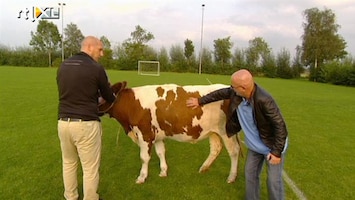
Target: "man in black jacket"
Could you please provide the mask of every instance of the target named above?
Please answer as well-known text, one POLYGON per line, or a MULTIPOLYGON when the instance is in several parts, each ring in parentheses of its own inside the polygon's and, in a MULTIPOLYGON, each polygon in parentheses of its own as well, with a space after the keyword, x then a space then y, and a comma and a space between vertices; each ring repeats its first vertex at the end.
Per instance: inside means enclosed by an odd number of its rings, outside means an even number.
POLYGON ((230 99, 230 104, 227 116, 226 130, 229 137, 237 133, 242 129, 245 135, 245 141, 248 148, 248 152, 245 169, 246 185, 246 200, 260 200, 260 175, 263 164, 266 160, 268 177, 267 180, 269 199, 276 200, 283 200, 285 197, 282 176, 284 153, 287 147, 287 138, 288 134, 285 122, 275 101, 272 96, 255 83, 250 72, 244 69, 235 72, 231 77, 231 87, 218 90, 199 98, 191 98, 187 100, 187 106, 194 108, 212 102, 224 99, 230 99))
POLYGON ((82 166, 83 176, 83 200, 98 200, 99 196, 97 192, 99 183, 99 171, 101 156, 101 143, 102 129, 98 112, 98 102, 99 94, 108 102, 115 102, 115 97, 112 91, 104 68, 98 63, 98 59, 103 56, 103 45, 100 40, 92 36, 88 36, 82 41, 81 52, 64 61, 61 65, 57 72, 57 81, 59 97, 58 116, 58 134, 62 152, 64 190, 64 197, 68 200, 78 200, 78 192, 77 169, 80 161, 82 166))

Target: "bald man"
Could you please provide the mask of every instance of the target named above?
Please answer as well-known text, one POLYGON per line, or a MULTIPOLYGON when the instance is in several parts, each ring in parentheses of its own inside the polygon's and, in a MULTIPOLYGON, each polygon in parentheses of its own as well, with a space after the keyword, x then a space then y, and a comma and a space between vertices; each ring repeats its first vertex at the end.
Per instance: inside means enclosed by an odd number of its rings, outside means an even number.
POLYGON ((269 199, 274 200, 281 200, 285 199, 284 189, 282 177, 282 173, 284 161, 285 151, 287 147, 287 139, 288 133, 285 122, 275 101, 271 95, 254 82, 252 75, 248 70, 243 69, 235 72, 231 77, 231 87, 217 90, 206 95, 200 98, 189 98, 185 104, 193 109, 208 103, 224 99, 230 99, 230 104, 227 116, 226 130, 229 138, 243 129, 245 140, 248 150, 245 169, 246 187, 246 200, 260 200, 260 176, 262 167, 266 162, 268 179, 267 180, 269 199))
POLYGON ((58 69, 57 76, 57 81, 59 97, 58 116, 58 133, 62 154, 64 190, 64 197, 68 200, 75 200, 79 199, 78 190, 77 172, 80 161, 82 167, 83 175, 83 200, 98 200, 99 171, 101 156, 101 143, 102 129, 98 112, 98 103, 99 93, 108 102, 114 102, 115 98, 111 89, 109 83, 105 70, 98 62, 99 58, 103 56, 103 44, 97 37, 89 36, 84 38, 81 45, 81 52, 64 61, 58 69))

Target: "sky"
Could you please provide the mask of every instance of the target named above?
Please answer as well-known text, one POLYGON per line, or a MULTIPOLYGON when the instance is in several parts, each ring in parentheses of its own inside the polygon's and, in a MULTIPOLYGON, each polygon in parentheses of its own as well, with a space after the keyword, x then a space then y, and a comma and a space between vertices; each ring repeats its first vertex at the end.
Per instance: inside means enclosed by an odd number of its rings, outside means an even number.
POLYGON ((302 25, 305 21, 303 10, 316 7, 320 10, 331 9, 336 16, 336 23, 340 25, 338 32, 347 43, 346 51, 354 56, 355 52, 355 0, 217 0, 104 0, 64 0, 60 1, 46 0, 1 0, 0 5, 0 44, 14 48, 28 46, 31 39, 31 31, 35 32, 38 24, 38 19, 32 17, 32 7, 38 7, 43 8, 47 7, 62 8, 57 3, 65 3, 59 14, 59 19, 48 19, 56 25, 61 34, 63 21, 64 29, 68 23, 76 24, 84 36, 91 35, 98 37, 105 36, 110 40, 112 46, 117 46, 130 37, 130 33, 134 31, 137 24, 154 35, 155 39, 147 44, 159 51, 163 46, 168 50, 173 46, 179 45, 183 48, 185 39, 192 40, 195 47, 195 52, 199 52, 201 45, 201 34, 202 36, 202 47, 213 50, 213 40, 222 39, 230 36, 230 40, 233 44, 232 53, 236 48, 243 49, 248 47, 248 42, 256 37, 262 37, 268 44, 275 56, 282 49, 286 49, 294 56, 296 46, 301 44, 301 37, 303 33, 302 25), (24 13, 28 10, 29 14, 27 20, 24 13), (20 11, 24 11, 19 19, 20 11))

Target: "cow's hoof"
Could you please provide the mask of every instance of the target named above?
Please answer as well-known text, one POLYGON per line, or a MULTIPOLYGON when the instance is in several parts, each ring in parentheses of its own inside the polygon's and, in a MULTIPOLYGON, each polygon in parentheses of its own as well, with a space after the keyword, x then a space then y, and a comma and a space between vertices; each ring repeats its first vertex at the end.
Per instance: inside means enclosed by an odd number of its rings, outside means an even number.
POLYGON ((230 184, 235 182, 235 180, 229 180, 228 178, 227 183, 230 184))
POLYGON ((145 181, 137 180, 136 179, 136 184, 143 184, 144 182, 145 181))
POLYGON ((204 173, 208 171, 209 169, 209 167, 205 166, 201 166, 199 170, 199 173, 204 173))
POLYGON ((167 172, 160 172, 159 176, 162 177, 167 177, 167 172))
POLYGON ((227 180, 227 182, 228 184, 233 183, 234 183, 236 179, 236 175, 230 175, 227 180))
POLYGON ((136 184, 143 184, 145 182, 145 178, 139 177, 136 179, 136 184))

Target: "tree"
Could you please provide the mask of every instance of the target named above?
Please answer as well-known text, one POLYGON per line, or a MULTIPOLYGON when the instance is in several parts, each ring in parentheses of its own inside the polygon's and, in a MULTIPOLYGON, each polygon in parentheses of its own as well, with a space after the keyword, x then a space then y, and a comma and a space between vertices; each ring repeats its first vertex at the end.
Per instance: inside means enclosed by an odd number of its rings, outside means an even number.
POLYGON ((192 72, 196 63, 195 61, 196 61, 193 52, 194 54, 194 46, 192 41, 188 39, 187 38, 184 42, 185 47, 184 48, 184 53, 187 63, 188 67, 188 71, 192 72))
POLYGON ((246 64, 245 53, 243 49, 236 48, 234 54, 233 58, 232 59, 232 63, 233 67, 237 70, 242 69, 246 67, 246 64))
POLYGON ((135 69, 139 60, 149 60, 146 58, 151 57, 151 50, 147 50, 148 46, 146 45, 150 40, 154 39, 154 35, 152 33, 148 32, 144 29, 138 25, 137 25, 134 32, 131 32, 131 37, 124 41, 122 45, 125 51, 124 56, 120 56, 119 60, 120 59, 126 59, 123 61, 124 60, 119 61, 128 64, 127 69, 135 69), (145 53, 149 53, 146 56, 145 53))
POLYGON ((276 62, 277 68, 277 76, 281 78, 285 78, 289 79, 294 77, 293 76, 291 66, 290 55, 289 51, 288 51, 284 48, 278 53, 276 62))
POLYGON ((11 49, 8 47, 4 45, 1 45, 0 43, 0 66, 4 65, 8 65, 10 64, 9 59, 11 56, 11 49))
POLYGON ((169 58, 168 53, 165 47, 162 47, 159 52, 158 55, 158 60, 160 63, 160 70, 163 71, 168 71, 170 68, 169 58))
POLYGON ((231 50, 233 44, 230 40, 230 36, 227 37, 222 39, 220 39, 214 40, 214 49, 215 62, 221 64, 222 66, 222 67, 226 64, 230 64, 230 61, 232 57, 231 50))
POLYGON ((131 32, 131 37, 132 38, 128 39, 131 43, 136 44, 144 45, 144 44, 149 42, 150 40, 154 39, 154 35, 152 33, 148 32, 139 25, 137 25, 134 32, 131 32))
POLYGON ((259 70, 259 68, 263 58, 267 58, 271 57, 268 55, 271 53, 271 49, 270 49, 268 44, 266 43, 264 39, 260 37, 257 37, 252 40, 249 41, 249 46, 246 52, 246 54, 247 68, 253 73, 257 73, 259 70))
POLYGON ((304 33, 302 36, 302 53, 301 57, 302 61, 305 66, 310 66, 311 72, 310 79, 315 81, 319 81, 323 80, 321 73, 323 69, 321 68, 326 62, 345 57, 347 53, 345 50, 346 46, 346 43, 342 37, 337 33, 340 25, 336 24, 335 19, 335 14, 329 9, 325 8, 322 12, 317 8, 310 8, 312 9, 307 9, 302 13, 307 21, 303 23, 304 33))
POLYGON ((192 41, 188 39, 187 38, 184 42, 185 47, 184 48, 184 54, 186 59, 189 60, 192 55, 193 55, 194 51, 194 46, 192 41))
POLYGON ((301 46, 297 45, 296 50, 296 54, 294 58, 293 57, 292 65, 293 77, 297 77, 297 78, 301 76, 301 74, 305 72, 305 69, 302 64, 301 57, 301 46))
POLYGON ((104 50, 105 49, 111 49, 111 44, 109 40, 106 36, 101 36, 100 39, 101 43, 102 42, 104 50))
POLYGON ((169 52, 171 60, 172 68, 173 71, 178 72, 186 72, 187 69, 185 59, 183 48, 179 45, 172 45, 169 52))
POLYGON ((64 51, 67 56, 70 57, 76 53, 80 52, 81 44, 81 43, 84 38, 84 37, 82 33, 78 28, 76 24, 71 23, 67 25, 67 26, 64 30, 64 36, 65 34, 64 43, 64 51))
MULTIPOLYGON (((206 73, 217 73, 218 70, 215 69, 212 57, 212 53, 209 49, 205 48, 202 48, 202 54, 201 59, 202 67, 201 71, 205 72, 206 73)), ((195 72, 197 72, 197 67, 196 70, 195 72)))
POLYGON ((101 36, 100 39, 100 40, 103 44, 103 57, 100 58, 99 63, 106 68, 110 69, 114 68, 113 63, 113 52, 111 48, 111 44, 109 40, 105 36, 101 36))
POLYGON ((258 65, 259 55, 254 48, 250 47, 249 47, 245 50, 246 64, 246 69, 247 69, 252 73, 254 74, 257 73, 257 69, 258 65))
POLYGON ((31 38, 30 44, 35 50, 41 52, 45 52, 48 54, 49 66, 53 65, 52 64, 52 59, 51 57, 52 53, 56 51, 59 47, 60 42, 61 40, 59 32, 57 27, 53 22, 49 22, 46 20, 40 20, 38 24, 36 34, 31 31, 31 35, 32 39, 31 38))
POLYGON ((113 51, 113 56, 116 60, 117 58, 117 69, 125 70, 129 70, 131 68, 127 67, 128 65, 128 56, 124 46, 121 44, 117 44, 113 51))
POLYGON ((275 56, 274 58, 273 54, 269 53, 264 55, 263 56, 261 63, 262 73, 263 71, 264 76, 268 77, 273 78, 277 77, 277 70, 275 56))
POLYGON ((146 60, 150 61, 154 61, 158 59, 158 52, 153 48, 147 45, 143 50, 143 59, 146 60))

